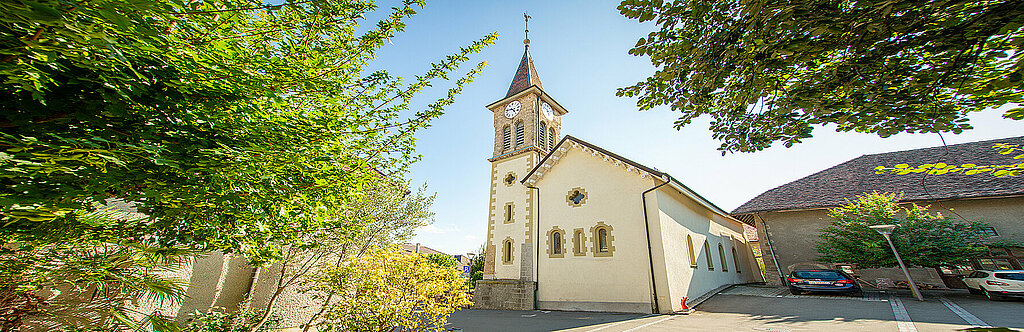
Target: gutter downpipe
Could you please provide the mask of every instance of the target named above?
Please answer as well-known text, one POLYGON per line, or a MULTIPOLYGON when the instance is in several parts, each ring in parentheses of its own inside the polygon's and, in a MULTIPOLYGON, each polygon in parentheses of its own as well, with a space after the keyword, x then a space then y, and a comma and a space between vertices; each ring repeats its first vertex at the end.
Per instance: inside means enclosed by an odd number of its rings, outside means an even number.
POLYGON ((652 297, 653 303, 652 301, 653 308, 652 313, 659 313, 658 299, 655 280, 655 272, 653 262, 653 258, 650 234, 646 199, 645 195, 650 192, 670 183, 671 176, 669 179, 661 178, 665 182, 649 189, 643 192, 641 195, 643 210, 645 228, 645 232, 647 243, 647 247, 649 262, 652 297))
POLYGON ((755 216, 761 221, 764 226, 765 232, 766 241, 768 245, 769 250, 777 270, 780 280, 783 285, 788 285, 785 277, 782 272, 780 267, 779 262, 773 248, 772 242, 770 238, 768 226, 764 219, 759 215, 759 212, 754 212, 755 216))
POLYGON ((539 290, 539 256, 540 230, 541 232, 540 223, 540 195, 539 188, 534 186, 527 186, 527 188, 536 190, 537 196, 536 203, 537 201, 537 206, 535 207, 537 215, 536 219, 537 231, 535 238, 536 244, 534 248, 536 253, 534 272, 535 272, 534 291, 534 309, 539 309, 539 300, 538 296, 539 290))

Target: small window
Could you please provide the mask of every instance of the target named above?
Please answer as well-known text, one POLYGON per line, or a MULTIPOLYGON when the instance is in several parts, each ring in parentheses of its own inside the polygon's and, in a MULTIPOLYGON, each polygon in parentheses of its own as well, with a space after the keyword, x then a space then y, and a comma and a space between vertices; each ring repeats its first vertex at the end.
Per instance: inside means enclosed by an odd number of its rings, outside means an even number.
POLYGON ((516 147, 517 149, 523 146, 525 142, 524 122, 520 121, 515 124, 516 138, 516 147))
POLYGON ((548 135, 549 149, 554 149, 556 137, 556 133, 554 127, 552 127, 548 129, 548 135))
POLYGON ((614 237, 612 233, 613 230, 611 226, 606 224, 603 222, 598 222, 598 224, 591 229, 592 236, 591 241, 593 245, 592 250, 595 257, 611 257, 615 251, 614 242, 614 237))
POLYGON ((511 141, 511 130, 509 125, 505 125, 502 130, 502 153, 506 152, 510 149, 511 141))
POLYGON ((514 221, 514 205, 512 202, 508 202, 505 206, 504 211, 504 223, 513 223, 514 221))
POLYGON ((587 192, 581 187, 575 187, 577 188, 570 189, 565 197, 566 201, 570 206, 575 207, 580 207, 585 204, 588 198, 587 192))
POLYGON ((733 247, 732 250, 732 255, 734 263, 734 265, 736 268, 736 273, 741 273, 740 269, 740 265, 738 261, 738 259, 737 252, 735 247, 733 247))
POLYGON ((553 234, 553 250, 552 250, 554 254, 562 254, 561 249, 562 251, 562 243, 561 234, 557 232, 553 234))
POLYGON ((513 259, 513 244, 511 239, 506 239, 503 244, 503 251, 502 260, 503 264, 511 264, 513 259))
POLYGON ((516 179, 514 174, 512 173, 510 173, 505 177, 504 182, 506 185, 512 185, 516 179))
POLYGON ((980 231, 981 236, 994 237, 999 236, 999 235, 994 227, 982 227, 980 231))
POLYGON ((727 272, 728 270, 727 262, 724 249, 721 243, 718 246, 718 250, 722 267, 722 272, 727 272))
POLYGON ((573 235, 573 248, 575 256, 584 256, 586 248, 585 247, 585 237, 583 228, 575 228, 573 235))
POLYGON ((704 245, 704 251, 706 258, 708 270, 714 270, 713 261, 710 247, 709 242, 705 240, 704 245))
POLYGON ((564 231, 560 229, 556 226, 551 229, 547 234, 547 254, 552 258, 560 258, 564 257, 565 248, 564 250, 565 241, 564 236, 565 236, 564 231))
POLYGON ((543 122, 541 122, 539 127, 538 146, 543 149, 546 147, 546 142, 547 142, 545 138, 546 132, 546 124, 543 122))
POLYGON ((697 268, 696 255, 694 251, 693 243, 692 239, 690 235, 686 236, 687 243, 686 243, 689 255, 690 264, 692 268, 697 268))

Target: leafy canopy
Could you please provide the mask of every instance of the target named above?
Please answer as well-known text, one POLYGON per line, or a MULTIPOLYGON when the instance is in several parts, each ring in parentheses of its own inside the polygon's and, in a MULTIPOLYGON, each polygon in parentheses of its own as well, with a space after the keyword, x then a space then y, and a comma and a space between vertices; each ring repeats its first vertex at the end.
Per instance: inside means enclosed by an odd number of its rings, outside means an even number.
POLYGON ((975 221, 954 221, 939 214, 933 215, 928 213, 927 208, 912 204, 906 207, 897 204, 901 198, 899 194, 873 192, 857 196, 857 200, 832 209, 826 214, 833 219, 821 232, 815 245, 819 253, 819 260, 823 262, 856 264, 859 268, 874 268, 899 266, 885 238, 868 226, 891 224, 897 225, 891 236, 894 246, 908 265, 924 267, 950 266, 961 263, 972 257, 987 252, 983 230, 986 224, 975 221))
MULTIPOLYGON (((967 175, 984 174, 986 173, 996 177, 1015 176, 1019 176, 1024 169, 1024 162, 1019 163, 1015 163, 988 165, 967 164, 955 165, 940 163, 934 163, 924 164, 914 167, 908 164, 898 164, 891 167, 879 166, 875 168, 875 174, 883 174, 889 172, 899 175, 905 175, 915 173, 925 173, 931 175, 939 175, 953 173, 961 173, 967 175)), ((991 147, 997 149, 999 154, 1007 155, 1018 154, 1012 158, 1016 160, 1024 159, 1024 149, 1022 149, 1020 144, 996 143, 991 147)))
POLYGON ((443 331, 448 316, 454 311, 471 304, 467 293, 468 285, 456 267, 438 264, 419 254, 403 254, 393 248, 374 248, 364 256, 349 260, 342 264, 325 269, 315 277, 315 291, 334 293, 336 301, 330 303, 319 326, 321 331, 391 331, 395 330, 426 331, 443 331))
POLYGON ((351 229, 360 222, 346 217, 347 204, 373 179, 403 174, 416 159, 414 133, 429 126, 481 70, 485 62, 459 74, 459 66, 497 38, 491 33, 433 64, 424 73, 407 81, 383 71, 366 72, 377 51, 406 27, 404 21, 425 4, 422 0, 403 0, 382 20, 364 27, 364 16, 378 8, 371 0, 291 0, 269 6, 260 1, 98 0, 22 0, 0 2, 0 96, 0 237, 7 241, 61 241, 70 232, 115 234, 120 239, 162 246, 183 246, 240 253, 259 263, 280 258, 279 245, 309 246, 313 233, 351 229), (140 222, 89 224, 76 217, 113 197, 131 202, 149 218, 140 222), (452 80, 447 94, 419 110, 411 109, 411 100, 425 89, 443 80, 452 80))
MULTIPOLYGON (((967 116, 969 112, 1021 102, 1024 91, 1024 3, 1008 0, 978 1, 931 0, 913 1, 732 0, 708 1, 623 0, 618 8, 623 16, 643 22, 654 21, 659 29, 639 40, 629 54, 649 57, 658 70, 648 79, 618 90, 618 96, 637 97, 639 109, 646 110, 663 105, 683 114, 675 123, 677 129, 706 114, 713 118, 710 127, 723 153, 758 151, 780 141, 788 147, 810 137, 813 126, 835 124, 837 131, 872 132, 884 137, 899 133, 961 132, 970 128, 967 116)), ((1013 108, 1003 116, 1019 120, 1024 118, 1024 108, 1013 108)))

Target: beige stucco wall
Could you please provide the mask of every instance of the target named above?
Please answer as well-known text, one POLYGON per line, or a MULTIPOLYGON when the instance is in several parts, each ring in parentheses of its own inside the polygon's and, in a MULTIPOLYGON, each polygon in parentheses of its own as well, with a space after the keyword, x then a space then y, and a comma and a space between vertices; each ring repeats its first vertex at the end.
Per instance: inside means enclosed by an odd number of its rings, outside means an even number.
POLYGON ((569 150, 536 184, 540 192, 540 218, 541 252, 538 268, 538 300, 541 309, 651 312, 651 295, 646 236, 644 232, 640 193, 654 185, 655 181, 649 175, 642 179, 638 172, 628 172, 622 165, 616 166, 613 162, 575 148, 569 150), (612 257, 594 257, 591 229, 600 222, 612 227, 612 257), (565 253, 563 258, 548 258, 546 235, 554 226, 565 231, 565 253), (586 238, 586 256, 573 255, 572 231, 583 227, 586 238), (569 191, 577 187, 583 188, 587 194, 585 203, 579 207, 573 207, 565 200, 569 191))
POLYGON ((672 186, 664 186, 648 195, 649 214, 658 216, 652 226, 652 244, 658 288, 658 302, 661 312, 677 311, 682 309, 680 301, 683 297, 694 299, 724 285, 763 281, 749 246, 743 234, 743 226, 739 222, 716 213, 683 194, 672 186), (696 259, 696 267, 691 266, 686 242, 688 234, 692 238, 696 259), (724 251, 726 264, 724 270, 718 247, 720 243, 724 251), (707 257, 710 253, 715 270, 707 269, 707 257), (704 250, 704 241, 709 243, 711 253, 704 250), (736 258, 732 256, 732 248, 736 248, 736 258))
MULTIPOLYGON (((535 213, 532 209, 534 191, 518 182, 536 164, 539 155, 533 151, 492 162, 491 185, 491 195, 488 219, 488 230, 486 244, 488 248, 484 274, 484 279, 521 279, 523 275, 523 258, 528 259, 527 268, 531 266, 534 253, 532 249, 533 233, 532 220, 535 213), (509 238, 513 241, 514 246, 512 261, 509 265, 502 262, 502 242, 509 238), (513 214, 511 222, 505 222, 505 206, 509 203, 513 203, 513 214), (516 179, 511 185, 507 185, 503 180, 510 172, 516 179)), ((533 273, 528 271, 527 275, 532 278, 533 273)))
POLYGON ((185 300, 180 303, 159 302, 148 299, 141 299, 138 305, 138 311, 142 313, 149 313, 155 311, 174 317, 181 322, 185 322, 195 311, 206 312, 215 307, 222 307, 227 310, 237 309, 239 304, 248 293, 253 270, 242 256, 226 255, 220 252, 212 252, 201 256, 177 269, 160 272, 161 277, 176 279, 187 283, 185 300))
MULTIPOLYGON (((783 212, 763 212, 758 214, 758 230, 760 239, 770 239, 783 275, 787 274, 794 268, 801 266, 813 266, 820 263, 816 261, 818 254, 814 247, 814 242, 818 237, 820 230, 826 226, 830 220, 824 209, 783 212), (766 237, 764 224, 768 224, 766 237)), ((967 219, 985 221, 995 228, 1000 235, 999 239, 1018 241, 1024 241, 1024 203, 1024 197, 1013 198, 978 199, 919 203, 919 205, 930 205, 929 211, 941 213, 956 220, 962 217, 967 219)), ((905 280, 899 269, 862 269, 855 271, 864 279, 873 282, 875 278, 885 277, 895 280, 905 280)), ((911 273, 916 282, 943 285, 936 270, 928 268, 911 268, 911 273)), ((774 269, 770 261, 772 256, 767 246, 763 246, 766 267, 770 270, 774 269)), ((777 278, 769 278, 769 282, 781 284, 777 278)))

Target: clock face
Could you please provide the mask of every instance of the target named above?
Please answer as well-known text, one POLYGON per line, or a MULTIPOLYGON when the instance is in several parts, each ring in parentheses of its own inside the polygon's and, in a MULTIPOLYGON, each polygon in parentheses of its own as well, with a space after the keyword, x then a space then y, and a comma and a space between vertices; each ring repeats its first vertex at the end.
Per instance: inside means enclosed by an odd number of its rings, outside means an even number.
POLYGON ((507 105, 505 109, 504 115, 508 118, 512 118, 518 114, 521 109, 521 103, 518 101, 513 101, 507 105))
POLYGON ((549 120, 553 120, 554 114, 551 107, 548 103, 544 102, 546 103, 542 103, 541 107, 543 115, 549 120))

